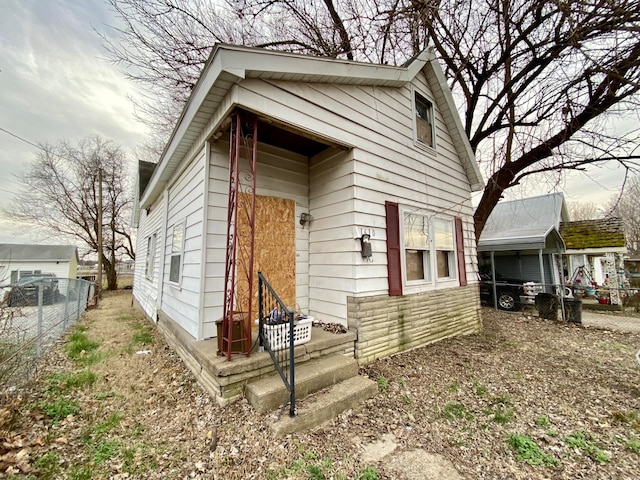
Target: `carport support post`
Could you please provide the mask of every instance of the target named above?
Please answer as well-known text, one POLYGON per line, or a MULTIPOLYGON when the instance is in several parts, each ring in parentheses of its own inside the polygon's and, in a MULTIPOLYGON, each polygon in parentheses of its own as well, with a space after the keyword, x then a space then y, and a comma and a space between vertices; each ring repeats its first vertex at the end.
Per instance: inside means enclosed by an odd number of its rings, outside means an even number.
POLYGON ((495 252, 491 250, 490 254, 491 266, 491 276, 494 305, 494 309, 498 309, 497 294, 496 279, 494 257, 495 252))
POLYGON ((43 287, 39 285, 38 290, 38 319, 37 326, 36 349, 36 355, 38 358, 41 356, 42 346, 43 322, 43 287))
POLYGON ((565 304, 564 300, 565 296, 565 287, 564 268, 562 255, 562 251, 560 246, 561 245, 557 243, 558 254, 559 258, 560 266, 560 274, 561 278, 559 287, 560 293, 560 304, 562 319, 565 323, 567 321, 565 309, 565 304))
POLYGON ((545 283, 544 269, 543 254, 542 249, 539 249, 538 253, 539 261, 540 281, 542 286, 545 292, 549 293, 547 287, 545 283))

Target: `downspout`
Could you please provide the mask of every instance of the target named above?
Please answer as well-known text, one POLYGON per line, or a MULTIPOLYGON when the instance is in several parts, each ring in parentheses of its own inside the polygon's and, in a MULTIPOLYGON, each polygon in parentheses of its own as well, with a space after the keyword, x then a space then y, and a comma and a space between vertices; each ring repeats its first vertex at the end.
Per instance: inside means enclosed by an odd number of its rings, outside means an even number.
POLYGON ((166 239, 167 231, 168 211, 169 197, 168 190, 164 190, 163 194, 162 209, 162 225, 160 239, 161 237, 161 246, 160 250, 161 254, 159 260, 158 283, 158 287, 156 305, 156 317, 154 321, 158 322, 158 317, 157 313, 160 308, 161 310, 164 287, 164 276, 166 256, 166 239))
POLYGON ((202 218, 201 258, 200 281, 200 289, 198 311, 198 340, 204 340, 204 325, 205 311, 204 313, 205 297, 207 247, 208 215, 210 170, 211 150, 211 143, 208 139, 204 145, 205 152, 204 161, 204 184, 202 218))

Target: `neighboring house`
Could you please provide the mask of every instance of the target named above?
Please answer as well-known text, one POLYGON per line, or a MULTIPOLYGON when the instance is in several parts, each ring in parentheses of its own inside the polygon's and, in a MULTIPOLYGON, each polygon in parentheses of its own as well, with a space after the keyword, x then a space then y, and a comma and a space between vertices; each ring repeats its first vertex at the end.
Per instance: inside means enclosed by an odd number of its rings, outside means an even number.
POLYGON ((471 194, 483 187, 482 179, 442 72, 430 49, 400 68, 226 45, 216 45, 151 177, 148 164, 138 180, 141 193, 134 210, 138 241, 133 294, 136 303, 154 320, 175 323, 197 341, 216 337, 216 321, 222 317, 225 299, 228 242, 227 231, 233 225, 239 226, 239 252, 254 246, 256 271, 261 271, 287 304, 322 321, 341 323, 357 333, 356 356, 362 363, 454 335, 476 332, 481 328, 471 194), (256 209, 255 241, 244 241, 247 226, 242 207, 253 203, 256 209), (230 176, 236 161, 249 170, 248 175, 230 176), (250 123, 250 134, 242 129, 250 123), (255 157, 257 169, 250 168, 255 157))
POLYGON ((625 273, 629 281, 631 287, 636 288, 640 287, 640 255, 634 254, 629 254, 624 260, 625 273))
POLYGON ((552 285, 561 283, 560 262, 565 246, 559 231, 560 223, 568 221, 569 216, 562 192, 528 198, 499 202, 491 213, 481 234, 478 245, 480 268, 489 270, 493 264, 496 274, 506 278, 543 283, 549 293, 553 291, 552 285))
POLYGON ((77 274, 78 258, 77 247, 68 245, 46 245, 24 244, 0 244, 0 286, 4 286, 18 281, 22 275, 38 273, 54 273, 57 277, 75 279, 77 274))
POLYGON ((566 245, 565 259, 568 281, 573 284, 576 279, 580 279, 581 283, 594 282, 601 286, 623 287, 625 282, 624 267, 624 257, 627 252, 623 221, 618 217, 610 217, 603 219, 563 222, 560 231, 566 245))

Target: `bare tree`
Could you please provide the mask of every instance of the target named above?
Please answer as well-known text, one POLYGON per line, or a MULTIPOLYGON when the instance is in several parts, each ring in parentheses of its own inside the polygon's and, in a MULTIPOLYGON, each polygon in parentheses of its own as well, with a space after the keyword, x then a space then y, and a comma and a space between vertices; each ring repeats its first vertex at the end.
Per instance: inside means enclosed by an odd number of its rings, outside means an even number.
POLYGON ((622 190, 621 194, 612 196, 606 207, 606 211, 608 215, 613 215, 622 218, 624 226, 628 250, 630 254, 640 254, 640 176, 635 176, 629 180, 622 190))
POLYGON ((613 159, 632 169, 634 158, 625 147, 628 139, 607 135, 605 122, 620 111, 637 107, 637 94, 640 88, 640 3, 636 0, 603 1, 581 0, 573 1, 488 0, 481 2, 441 1, 437 8, 421 7, 430 40, 444 63, 455 92, 464 99, 464 125, 473 149, 488 175, 487 185, 475 213, 476 236, 480 235, 487 218, 505 190, 519 183, 528 176, 548 172, 582 169, 588 164, 613 159))
POLYGON ((629 143, 638 140, 607 129, 612 117, 637 109, 640 86, 640 0, 484 0, 476 3, 463 0, 325 0, 319 3, 302 0, 221 0, 217 3, 200 0, 109 0, 126 24, 121 30, 125 47, 110 46, 111 58, 162 97, 151 102, 161 113, 173 112, 172 116, 153 116, 167 119, 165 126, 173 125, 178 111, 194 84, 213 44, 220 41, 398 65, 431 44, 444 66, 455 95, 461 100, 463 123, 473 149, 489 181, 475 213, 476 237, 480 236, 489 215, 505 191, 533 175, 556 174, 569 170, 583 170, 590 164, 613 160, 632 170, 638 157, 629 153, 629 143))
POLYGON ((101 255, 109 289, 117 289, 116 261, 121 257, 135 258, 134 250, 128 223, 132 201, 126 157, 120 147, 97 136, 84 138, 76 147, 64 141, 54 145, 42 145, 34 160, 17 179, 22 185, 22 189, 3 212, 7 217, 36 225, 48 233, 67 236, 83 242, 89 250, 101 255), (98 229, 100 204, 102 208, 102 239, 103 251, 99 253, 98 229), (102 199, 100 197, 99 178, 102 178, 102 199))
POLYGON ((569 202, 567 206, 569 211, 570 219, 573 221, 588 220, 601 218, 606 215, 604 215, 601 209, 596 203, 587 201, 588 202, 569 202))

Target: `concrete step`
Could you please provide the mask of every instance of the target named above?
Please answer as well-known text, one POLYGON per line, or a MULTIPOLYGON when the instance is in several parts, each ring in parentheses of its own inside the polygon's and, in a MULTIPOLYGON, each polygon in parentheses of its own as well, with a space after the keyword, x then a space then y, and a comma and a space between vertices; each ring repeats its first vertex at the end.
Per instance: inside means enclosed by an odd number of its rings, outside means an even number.
POLYGON ((275 436, 282 436, 292 433, 312 428, 334 418, 345 410, 357 407, 377 393, 378 389, 377 383, 363 376, 358 375, 336 384, 321 392, 315 394, 297 405, 297 416, 291 417, 285 414, 270 426, 275 436))
MULTIPOLYGON (((321 357, 296 365, 295 377, 296 399, 302 399, 313 393, 352 377, 358 375, 358 364, 354 358, 337 354, 321 357)), ((245 390, 245 395, 250 404, 261 414, 278 408, 288 400, 289 394, 280 376, 276 374, 248 384, 245 390)))

